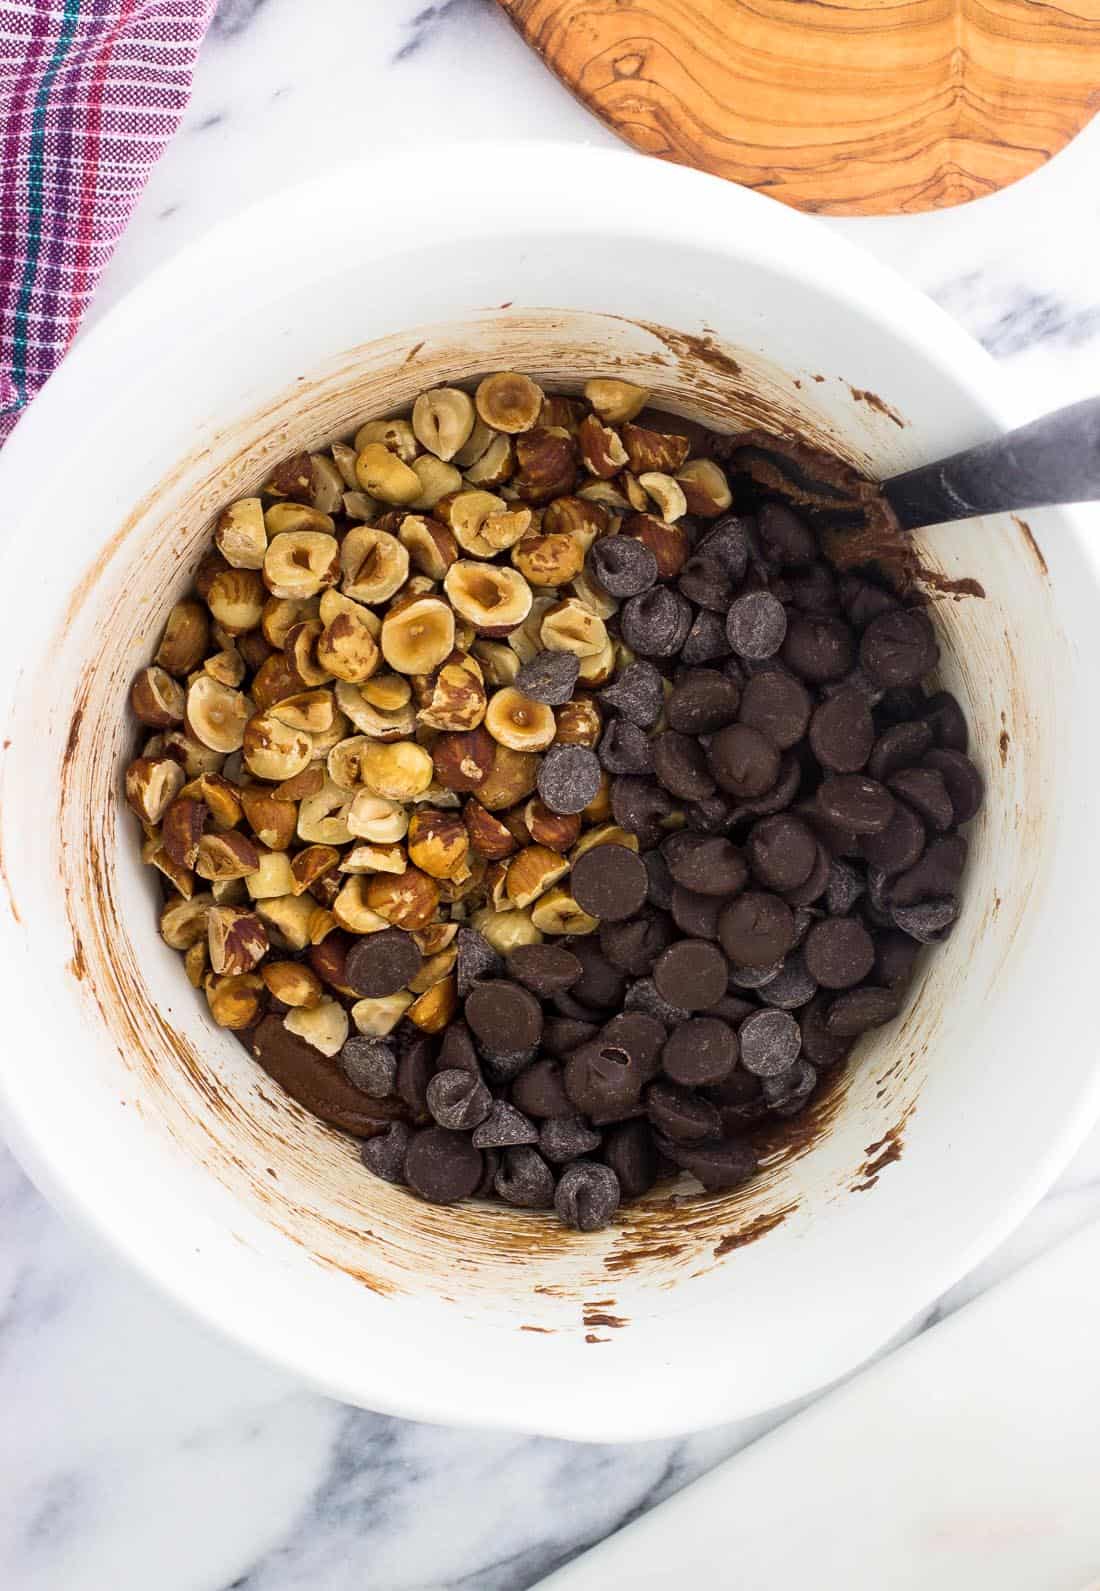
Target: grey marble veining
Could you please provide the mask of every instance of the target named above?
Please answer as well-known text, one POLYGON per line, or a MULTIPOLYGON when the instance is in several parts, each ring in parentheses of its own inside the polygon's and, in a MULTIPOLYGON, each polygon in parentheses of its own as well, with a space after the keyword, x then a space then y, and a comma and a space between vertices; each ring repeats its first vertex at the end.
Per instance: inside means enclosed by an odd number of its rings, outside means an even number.
MULTIPOLYGON (((189 1320, 53 1211, 0 1150, 0 1587, 36 1591, 519 1591, 789 1415, 789 1409, 678 1441, 599 1447, 419 1425, 343 1407, 310 1392, 189 1320)), ((101 286, 96 316, 182 243, 250 201, 364 150, 390 151, 432 140, 461 180, 464 143, 497 135, 614 142, 528 52, 491 0, 222 0, 200 62, 193 101, 101 286)), ((1100 362, 1100 182, 1100 128, 1095 126, 1043 171, 998 197, 941 216, 828 223, 870 248, 929 291, 1021 379, 1035 412, 1093 391, 1100 362)), ((902 1334, 924 1330, 1100 1211, 1100 1133, 1095 1133, 1051 1194, 1001 1249, 902 1334)))

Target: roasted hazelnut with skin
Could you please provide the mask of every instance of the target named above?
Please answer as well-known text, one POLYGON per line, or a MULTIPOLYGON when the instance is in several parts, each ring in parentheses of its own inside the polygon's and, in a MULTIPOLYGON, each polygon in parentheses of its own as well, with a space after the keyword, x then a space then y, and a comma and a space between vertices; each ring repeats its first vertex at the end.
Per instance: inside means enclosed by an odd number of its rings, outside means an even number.
POLYGON ((287 895, 256 901, 255 906, 256 913, 276 937, 280 948, 302 951, 310 944, 310 926, 317 905, 310 896, 298 897, 287 895))
POLYGON ((609 636, 601 652, 580 658, 579 681, 592 689, 610 681, 618 667, 619 645, 612 641, 609 636))
POLYGON ((374 794, 396 801, 411 801, 423 794, 431 785, 434 773, 432 756, 422 747, 410 741, 398 741, 390 743, 375 743, 364 748, 361 763, 364 786, 374 794))
POLYGON ((679 435, 659 432, 627 422, 622 427, 621 438, 628 457, 630 470, 636 475, 652 471, 674 475, 686 461, 690 449, 689 438, 679 435))
POLYGON ((347 827, 353 836, 375 844, 394 844, 403 839, 409 827, 409 817, 402 804, 363 790, 356 794, 346 816, 347 827))
POLYGON ((454 649, 455 629, 454 614, 450 606, 438 596, 421 596, 389 612, 383 620, 381 634, 381 651, 388 665, 397 672, 408 675, 432 673, 454 649))
POLYGON ((317 663, 331 676, 349 683, 363 683, 377 670, 380 660, 379 648, 366 622, 357 615, 345 611, 337 614, 323 629, 316 642, 317 663))
POLYGON ((585 695, 575 695, 570 701, 555 709, 556 729, 555 744, 577 745, 594 749, 600 740, 603 726, 600 708, 593 698, 585 695))
POLYGON ((533 844, 520 852, 508 863, 507 880, 507 896, 511 905, 522 909, 530 906, 568 873, 570 866, 569 861, 557 852, 539 844, 533 844))
POLYGON ((501 811, 522 803, 535 789, 540 756, 536 753, 516 750, 495 742, 491 766, 487 774, 477 787, 478 800, 489 811, 501 811))
POLYGON ((298 673, 292 661, 281 652, 276 652, 266 659, 253 677, 250 694, 257 709, 264 710, 276 702, 305 688, 307 684, 298 673))
POLYGON ((439 889, 435 880, 415 866, 409 866, 401 875, 376 875, 368 879, 365 898, 367 906, 391 925, 409 930, 424 928, 434 918, 439 902, 439 889))
POLYGON ((595 378, 587 381, 582 392, 599 418, 610 425, 617 425, 635 418, 645 406, 651 394, 647 389, 625 381, 613 378, 595 378))
POLYGON ((576 844, 581 830, 581 814, 559 814, 551 810, 539 797, 528 801, 523 811, 524 822, 532 841, 553 851, 563 854, 576 844))
POLYGON ((141 853, 142 863, 153 867, 163 874, 183 898, 190 900, 195 892, 195 881, 193 872, 173 862, 161 844, 159 831, 155 830, 142 842, 141 853))
POLYGON ((270 505, 265 512, 265 528, 269 541, 282 534, 320 534, 332 536, 334 531, 334 521, 330 515, 316 510, 306 503, 283 501, 270 505))
POLYGON ((457 996, 456 981, 453 975, 446 975, 417 997, 405 1012, 407 1019, 423 1032, 433 1034, 441 1032, 451 1023, 457 1011, 457 996))
POLYGON ((302 451, 282 461, 276 465, 264 489, 268 495, 280 498, 290 498, 308 504, 313 490, 313 468, 311 456, 306 452, 302 451))
POLYGON ((732 503, 732 495, 726 475, 719 465, 710 459, 699 458, 688 460, 677 472, 676 478, 685 494, 687 512, 692 515, 708 518, 714 518, 728 510, 732 503))
POLYGON ((396 874, 404 872, 408 864, 408 857, 402 845, 379 845, 364 842, 353 846, 342 854, 339 871, 344 874, 388 873, 396 874))
MULTIPOLYGON (((332 900, 332 911, 338 925, 342 928, 356 934, 368 934, 382 931, 388 925, 387 920, 370 908, 367 902, 367 888, 370 881, 366 875, 349 875, 332 900)), ((325 976, 321 968, 317 967, 319 974, 325 976)))
POLYGON ((421 494, 421 481, 413 469, 381 442, 368 442, 358 453, 356 461, 356 476, 362 490, 371 496, 391 505, 409 505, 421 494))
POLYGON ((208 810, 209 819, 219 828, 233 828, 241 821, 243 810, 240 798, 241 792, 236 784, 216 773, 203 773, 186 785, 180 794, 203 802, 208 810))
POLYGON ((420 450, 413 428, 408 420, 399 418, 367 420, 357 431, 354 438, 354 451, 357 456, 368 444, 379 443, 397 456, 403 462, 411 465, 420 450))
POLYGON ((206 803, 201 800, 181 794, 168 806, 163 815, 161 834, 161 842, 169 857, 180 866, 194 869, 208 814, 206 803))
POLYGON ((335 717, 335 702, 331 691, 317 688, 282 698, 269 709, 271 716, 290 728, 304 731, 311 734, 322 734, 331 728, 335 717))
POLYGON ((512 854, 517 848, 517 841, 503 822, 486 810, 476 798, 469 798, 462 811, 462 819, 469 838, 470 845, 475 851, 489 860, 500 860, 512 854))
POLYGON ((384 997, 360 999, 352 1006, 350 1016, 358 1032, 364 1036, 383 1037, 392 1032, 413 1002, 413 997, 406 989, 384 997))
POLYGON ((243 753, 245 764, 255 776, 274 782, 285 780, 304 770, 311 760, 313 749, 312 737, 305 732, 291 729, 267 712, 257 714, 247 721, 243 734, 243 753))
POLYGON ((293 627, 287 638, 286 656, 305 686, 314 686, 326 683, 330 678, 328 671, 319 660, 317 650, 324 628, 319 620, 311 620, 293 627))
POLYGON ((242 748, 250 713, 250 702, 239 692, 220 684, 207 674, 194 678, 186 697, 186 726, 191 735, 203 745, 218 753, 229 754, 242 748))
POLYGON ((492 437, 487 447, 477 460, 466 468, 465 480, 471 485, 492 490, 509 482, 515 470, 515 448, 511 437, 503 434, 497 434, 492 437))
POLYGON ((459 813, 429 808, 420 808, 411 817, 408 832, 408 858, 414 865, 433 878, 453 878, 464 870, 469 846, 469 836, 459 813))
POLYGON ((419 514, 405 516, 399 534, 399 540, 406 549, 413 568, 433 580, 442 581, 450 567, 459 557, 458 544, 451 529, 438 520, 419 514))
POLYGON ((256 628, 260 623, 267 594, 260 572, 253 569, 234 569, 230 568, 218 573, 209 584, 206 600, 213 618, 228 635, 235 636, 256 628))
POLYGON ((598 655, 606 648, 608 637, 603 620, 576 597, 568 597, 549 608, 543 618, 540 633, 541 644, 549 650, 569 651, 582 659, 598 655))
POLYGON ((236 1031, 247 1029, 257 1022, 263 1011, 264 984, 259 976, 250 973, 245 975, 207 978, 204 987, 212 1019, 217 1025, 236 1031))
POLYGON ((577 431, 577 440, 582 464, 588 473, 598 478, 609 479, 615 476, 628 462, 627 454, 618 433, 599 419, 597 415, 589 414, 581 422, 577 431))
POLYGON ((552 935, 585 935, 595 932, 599 925, 599 921, 582 910, 565 885, 558 885, 548 891, 535 902, 531 912, 532 921, 541 933, 552 935))
POLYGON ((285 647, 288 635, 296 626, 319 616, 320 602, 317 596, 305 599, 279 598, 270 595, 265 602, 261 617, 261 630, 264 637, 275 651, 280 651, 285 647))
POLYGON ((485 377, 478 386, 475 397, 477 413, 485 424, 492 429, 509 434, 528 432, 537 424, 545 396, 541 388, 527 376, 513 372, 500 372, 485 377))
POLYGON ((178 895, 169 899, 162 908, 159 921, 159 928, 162 937, 171 948, 181 951, 189 950, 194 944, 206 941, 207 929, 206 925, 207 913, 213 903, 211 895, 205 893, 194 895, 189 901, 178 895))
POLYGON ((178 677, 185 677, 200 666, 208 650, 210 638, 210 624, 207 611, 201 603, 193 600, 184 600, 174 605, 169 614, 154 660, 159 667, 178 677))
POLYGON ((342 853, 335 845, 324 843, 311 843, 296 853, 290 864, 291 879, 287 893, 297 896, 304 894, 322 879, 336 872, 340 865, 342 853))
POLYGON ((469 791, 477 789, 485 779, 493 763, 495 752, 495 742, 483 724, 469 731, 441 734, 431 747, 435 781, 445 789, 456 791, 469 791))
POLYGON ((240 789, 239 794, 245 818, 259 842, 270 850, 285 850, 295 837, 297 823, 297 804, 291 801, 281 800, 268 788, 257 785, 247 785, 240 789))
POLYGON ((681 572, 690 552, 690 546, 686 532, 681 524, 668 524, 648 513, 633 513, 623 520, 621 534, 636 538, 649 548, 657 561, 659 577, 663 580, 674 580, 681 572))
POLYGON ((388 600, 403 586, 409 575, 409 554, 397 537, 377 527, 363 525, 354 527, 345 537, 340 549, 344 595, 363 603, 376 603, 388 600))
POLYGON ((577 446, 569 435, 554 429, 539 427, 517 438, 516 449, 517 472, 512 482, 521 500, 537 504, 549 502, 551 498, 572 492, 577 476, 577 446))
POLYGON ((242 684, 246 671, 244 659, 235 647, 229 647, 205 659, 203 666, 204 671, 221 684, 236 688, 242 684))
POLYGON ((302 962, 292 961, 276 961, 263 964, 260 970, 260 976, 271 995, 285 1006, 308 1009, 318 1006, 324 997, 323 985, 314 971, 302 962))
POLYGON ((204 772, 218 772, 224 764, 227 755, 204 745, 185 730, 169 730, 163 734, 163 753, 173 757, 183 768, 188 779, 197 777, 204 772))
POLYGON ((183 686, 163 668, 155 665, 144 668, 135 678, 130 690, 131 709, 140 722, 154 728, 169 728, 183 722, 186 696, 183 686))
POLYGON ((475 627, 479 633, 491 636, 506 635, 526 618, 531 609, 532 589, 516 570, 461 559, 449 569, 444 581, 444 590, 456 613, 475 627))
POLYGON ((349 1016, 343 1006, 331 998, 326 998, 314 1006, 292 1008, 283 1019, 286 1030, 303 1039, 329 1059, 338 1055, 347 1039, 350 1028, 349 1016))
POLYGON ((517 751, 538 751, 548 746, 554 738, 556 727, 553 711, 550 707, 532 700, 512 686, 496 691, 489 701, 484 723, 494 739, 503 745, 517 751))
POLYGON ((544 509, 541 529, 544 534, 568 533, 575 537, 586 552, 597 538, 609 532, 613 523, 611 514, 603 505, 588 500, 578 495, 567 495, 554 500, 544 509))
POLYGON ((506 957, 513 950, 522 945, 542 943, 543 935, 534 925, 529 912, 516 909, 495 912, 492 908, 484 908, 473 915, 470 925, 501 955, 506 957))
POLYGON ((151 825, 158 824, 171 803, 175 800, 185 783, 186 775, 181 765, 170 756, 140 757, 131 762, 126 771, 125 780, 125 792, 127 803, 142 822, 151 825))
POLYGON ((658 508, 665 523, 670 524, 681 518, 686 512, 687 507, 685 494, 681 485, 674 477, 660 472, 644 472, 639 478, 639 483, 658 508))
POLYGON ((527 535, 511 549, 511 561, 532 587, 560 587, 575 579, 584 565, 585 550, 578 538, 568 533, 527 535))
POLYGON ((436 505, 437 517, 446 516, 446 524, 460 547, 465 551, 482 558, 491 558, 498 549, 483 532, 487 521, 493 516, 507 514, 508 506, 504 499, 488 491, 474 490, 462 490, 436 505))
POLYGON ((212 906, 207 912, 207 929, 210 964, 215 974, 233 976, 249 973, 267 952, 269 945, 267 932, 256 914, 244 907, 212 906))
POLYGON ((258 867, 259 854, 255 845, 249 837, 238 831, 223 831, 204 834, 198 844, 194 870, 201 877, 209 881, 222 882, 246 877, 258 867))
POLYGON ((480 664, 485 682, 493 686, 513 685, 520 669, 520 660, 513 648, 506 642, 488 640, 479 637, 473 644, 473 654, 480 664))
POLYGON ((415 436, 427 451, 443 461, 450 461, 469 439, 474 427, 476 417, 474 404, 469 395, 460 389, 451 387, 441 387, 422 394, 415 400, 412 411, 412 425, 415 436))
POLYGON ((228 506, 218 518, 214 539, 218 548, 228 563, 234 567, 258 570, 262 568, 267 547, 267 536, 262 502, 257 496, 242 499, 228 506))
POLYGON ((476 659, 466 654, 452 653, 431 682, 429 693, 417 715, 418 721, 425 726, 443 731, 461 732, 475 728, 484 719, 487 701, 481 669, 476 659))

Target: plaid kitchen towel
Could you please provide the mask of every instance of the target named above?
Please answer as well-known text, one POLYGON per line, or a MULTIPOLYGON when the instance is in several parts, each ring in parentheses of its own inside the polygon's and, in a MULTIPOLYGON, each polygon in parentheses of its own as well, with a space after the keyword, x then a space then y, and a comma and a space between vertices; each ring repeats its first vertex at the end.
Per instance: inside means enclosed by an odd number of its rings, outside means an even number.
POLYGON ((176 129, 190 94, 194 61, 216 0, 0 0, 0 444, 71 343, 101 272, 125 226, 152 167, 176 129))

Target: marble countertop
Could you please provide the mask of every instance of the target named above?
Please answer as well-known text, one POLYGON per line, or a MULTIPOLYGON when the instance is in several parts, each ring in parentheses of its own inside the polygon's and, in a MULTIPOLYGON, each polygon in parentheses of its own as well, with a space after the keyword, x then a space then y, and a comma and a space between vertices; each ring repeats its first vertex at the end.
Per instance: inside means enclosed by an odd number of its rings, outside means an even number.
MULTIPOLYGON (((427 1591, 436 1588, 518 1591, 789 1415, 790 1409, 679 1441, 600 1447, 421 1426, 344 1407, 312 1394, 186 1319, 54 1213, 0 1149, 0 1409, 0 1585, 29 1591, 427 1591)), ((102 283, 93 316, 195 235, 252 199, 358 154, 433 142, 461 185, 465 143, 490 136, 613 142, 541 67, 489 0, 222 0, 199 65, 192 105, 102 283)), ((1013 373, 1035 411, 1094 391, 1100 351, 1100 120, 1045 169, 1004 194, 955 211, 924 217, 831 222, 896 266, 962 321, 1013 373)), ((904 1334, 913 1336, 1100 1211, 1100 1130, 1013 1238, 904 1334)))

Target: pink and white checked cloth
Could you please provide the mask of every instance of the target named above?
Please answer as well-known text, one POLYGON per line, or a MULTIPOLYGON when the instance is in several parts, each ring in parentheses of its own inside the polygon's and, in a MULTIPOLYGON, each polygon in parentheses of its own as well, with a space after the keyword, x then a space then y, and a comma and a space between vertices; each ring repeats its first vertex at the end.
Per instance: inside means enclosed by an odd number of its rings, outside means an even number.
POLYGON ((216 0, 0 0, 0 444, 71 343, 101 272, 125 226, 152 167, 176 129, 191 92, 193 64, 216 0))

